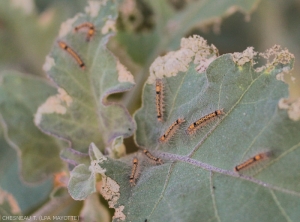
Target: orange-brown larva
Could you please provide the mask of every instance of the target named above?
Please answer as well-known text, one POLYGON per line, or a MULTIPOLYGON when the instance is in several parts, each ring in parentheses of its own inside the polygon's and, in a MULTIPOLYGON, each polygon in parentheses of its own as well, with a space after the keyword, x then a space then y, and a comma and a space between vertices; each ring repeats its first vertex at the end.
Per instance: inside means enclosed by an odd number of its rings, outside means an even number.
POLYGON ((221 108, 221 110, 217 110, 213 112, 202 117, 196 121, 189 125, 189 126, 186 131, 189 134, 193 134, 202 126, 208 121, 214 118, 215 117, 219 116, 225 113, 223 111, 221 108))
POLYGON ((159 158, 154 156, 146 149, 144 149, 143 152, 149 159, 154 161, 157 165, 162 164, 163 164, 163 161, 159 158))
POLYGON ((161 122, 163 121, 164 104, 163 99, 164 99, 163 88, 163 83, 161 79, 156 79, 155 89, 156 93, 156 108, 157 120, 161 122))
POLYGON ((174 123, 171 124, 171 125, 161 137, 159 138, 159 142, 162 142, 163 143, 168 141, 175 133, 179 127, 179 125, 186 121, 182 118, 177 119, 174 123))
POLYGON ((90 41, 90 39, 94 36, 95 32, 95 28, 93 24, 89 22, 85 22, 75 27, 74 30, 76 32, 80 30, 81 29, 88 28, 86 39, 86 41, 90 41))
POLYGON ((263 152, 265 153, 260 153, 240 164, 234 167, 234 169, 237 173, 238 172, 242 170, 246 169, 254 165, 254 164, 263 160, 265 160, 271 156, 271 152, 263 152))
POLYGON ((64 42, 60 41, 58 41, 58 43, 60 47, 61 48, 66 51, 75 59, 78 64, 79 64, 80 68, 84 69, 85 68, 85 64, 84 63, 76 52, 71 48, 64 42))
POLYGON ((130 181, 129 179, 131 186, 134 186, 135 184, 136 179, 137 181, 138 173, 139 173, 138 170, 138 164, 139 166, 138 158, 134 157, 132 163, 133 164, 131 173, 130 177, 130 181))

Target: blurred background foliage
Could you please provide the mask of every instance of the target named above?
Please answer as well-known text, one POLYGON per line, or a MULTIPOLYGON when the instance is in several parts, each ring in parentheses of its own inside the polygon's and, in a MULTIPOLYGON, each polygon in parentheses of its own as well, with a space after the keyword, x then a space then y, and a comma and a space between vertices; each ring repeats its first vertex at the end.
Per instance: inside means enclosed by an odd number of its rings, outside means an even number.
POLYGON ((202 36, 219 49, 220 54, 244 51, 245 47, 253 46, 256 52, 263 52, 276 44, 288 49, 292 53, 295 55, 295 60, 294 69, 292 72, 292 76, 296 78, 293 82, 290 78, 284 78, 290 84, 290 94, 291 98, 296 98, 300 96, 300 64, 298 61, 300 54, 300 28, 299 24, 300 20, 300 1, 293 0, 282 1, 278 0, 272 1, 261 1, 258 5, 256 10, 251 14, 249 18, 240 12, 235 13, 224 20, 214 33, 213 25, 207 29, 194 30, 194 32, 202 36))
MULTIPOLYGON (((275 0, 271 1, 256 1, 254 10, 250 14, 237 11, 229 15, 220 15, 222 19, 218 18, 202 24, 183 34, 187 36, 197 34, 207 39, 208 43, 216 46, 221 54, 236 52, 241 52, 251 45, 257 51, 262 52, 276 44, 286 47, 296 58, 295 66, 292 72, 295 81, 286 76, 286 80, 290 85, 291 98, 296 98, 300 96, 300 64, 298 60, 300 56, 300 1, 294 0, 275 0)), ((42 69, 46 56, 49 52, 59 30, 60 24, 67 19, 72 17, 79 12, 83 12, 87 1, 77 0, 34 0, 12 0, 10 1, 0 1, 0 70, 14 69, 21 72, 46 78, 45 73, 42 69), (26 5, 27 11, 22 10, 19 5, 26 5)), ((169 6, 163 12, 176 14, 187 7, 196 0, 166 0, 160 5, 154 5, 161 1, 138 0, 133 10, 126 14, 124 8, 117 22, 118 34, 109 42, 109 47, 128 68, 137 79, 142 70, 148 71, 149 66, 157 56, 162 55, 171 50, 179 49, 179 39, 172 39, 170 44, 157 50, 158 33, 164 21, 156 20, 156 13, 160 6, 169 6), (143 48, 136 48, 142 44, 143 48)), ((0 188, 12 194, 17 201, 22 215, 29 215, 37 210, 40 205, 50 203, 54 197, 50 197, 53 187, 53 177, 37 185, 25 184, 19 178, 17 156, 17 152, 9 147, 3 136, 4 131, 0 130, 0 188)), ((120 95, 115 99, 121 99, 132 114, 140 105, 140 100, 132 100, 132 93, 127 95, 120 95)), ((82 204, 68 199, 75 207, 79 211, 82 204)), ((141 86, 145 78, 141 78, 139 90, 134 93, 140 98, 141 86)), ((127 7, 130 1, 126 1, 122 7, 127 7)), ((65 191, 57 194, 61 197, 65 195, 65 191)), ((4 214, 1 208, 0 214, 4 214)), ((169 40, 166 36, 165 42, 169 40)), ((132 145, 132 141, 127 143, 132 145)))

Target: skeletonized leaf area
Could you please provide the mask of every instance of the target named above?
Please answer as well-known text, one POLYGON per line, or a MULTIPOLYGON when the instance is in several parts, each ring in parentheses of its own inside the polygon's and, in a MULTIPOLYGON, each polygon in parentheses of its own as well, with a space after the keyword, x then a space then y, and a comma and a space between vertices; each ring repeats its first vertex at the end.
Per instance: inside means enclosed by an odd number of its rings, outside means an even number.
POLYGON ((144 88, 142 107, 136 113, 137 130, 135 138, 138 145, 148 149, 152 154, 160 157, 165 164, 155 165, 141 152, 135 155, 139 159, 140 173, 135 186, 130 186, 129 177, 133 170, 132 156, 119 160, 108 160, 101 163, 101 167, 107 169, 105 174, 120 184, 120 196, 115 207, 121 208, 126 217, 124 221, 207 221, 297 221, 300 215, 297 207, 300 203, 300 167, 298 163, 300 152, 299 122, 289 119, 286 110, 279 109, 278 104, 280 98, 289 96, 287 84, 275 77, 292 69, 294 56, 287 51, 275 46, 264 54, 258 54, 250 47, 242 53, 227 54, 219 56, 215 47, 207 45, 206 41, 198 36, 182 39, 181 49, 156 59, 150 68, 150 76, 144 88), (155 79, 163 79, 163 121, 158 121, 157 115, 155 79), (166 142, 159 142, 159 138, 166 134, 179 117, 185 120, 166 142), (265 66, 256 68, 253 57, 261 56, 267 59, 265 66), (209 119, 199 126, 192 124, 204 117, 209 119), (220 115, 206 117, 217 110, 221 110, 220 115), (193 126, 197 129, 189 133, 193 126), (238 172, 233 169, 239 165, 238 172))

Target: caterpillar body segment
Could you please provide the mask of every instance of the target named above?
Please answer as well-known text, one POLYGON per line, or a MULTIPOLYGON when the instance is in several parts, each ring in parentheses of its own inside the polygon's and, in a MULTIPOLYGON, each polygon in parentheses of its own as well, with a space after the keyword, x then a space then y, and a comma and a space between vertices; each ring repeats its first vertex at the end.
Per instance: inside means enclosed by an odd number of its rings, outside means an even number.
POLYGON ((77 32, 83 29, 88 29, 86 39, 86 41, 90 41, 91 39, 95 34, 95 28, 93 24, 89 22, 85 22, 79 25, 74 28, 74 31, 77 32))
POLYGON ((170 140, 171 138, 176 132, 179 128, 181 124, 185 122, 186 121, 182 118, 177 119, 175 122, 174 121, 171 125, 159 139, 159 142, 164 143, 170 140))
POLYGON ((67 52, 75 59, 78 64, 80 68, 85 69, 85 65, 84 63, 77 53, 64 42, 62 41, 58 41, 58 43, 61 49, 65 50, 67 52))
POLYGON ((213 112, 202 117, 196 121, 189 125, 186 131, 188 135, 194 134, 194 133, 208 122, 215 118, 216 117, 221 115, 224 114, 223 110, 221 109, 213 112))

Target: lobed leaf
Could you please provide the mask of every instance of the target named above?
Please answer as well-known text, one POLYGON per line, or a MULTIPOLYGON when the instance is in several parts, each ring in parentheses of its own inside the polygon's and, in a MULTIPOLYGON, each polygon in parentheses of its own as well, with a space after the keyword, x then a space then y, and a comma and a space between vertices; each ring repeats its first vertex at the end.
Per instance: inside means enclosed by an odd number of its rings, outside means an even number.
POLYGON ((279 109, 278 102, 283 97, 288 97, 288 89, 286 84, 279 79, 281 74, 290 71, 295 57, 286 51, 275 47, 270 50, 273 60, 261 68, 254 68, 256 54, 250 47, 242 53, 228 54, 216 57, 216 49, 201 38, 195 36, 181 41, 181 49, 158 58, 150 68, 150 76, 144 87, 142 108, 135 113, 137 128, 135 138, 138 145, 147 149, 165 162, 161 165, 150 164, 144 154, 136 154, 142 169, 134 187, 130 187, 129 176, 132 170, 132 156, 117 160, 108 159, 99 165, 106 170, 105 175, 118 184, 120 195, 113 207, 122 211, 124 217, 115 217, 115 220, 136 221, 278 221, 296 221, 300 214, 296 209, 300 202, 300 187, 298 182, 300 167, 298 163, 300 152, 299 122, 291 120, 285 110, 279 109), (155 94, 155 78, 163 78, 165 108, 163 121, 159 122, 156 117, 155 94), (270 150, 272 154, 268 160, 260 162, 254 167, 239 173, 235 172, 234 168, 252 156, 270 150), (221 109, 224 113, 203 126, 193 135, 187 134, 186 129, 195 121, 208 114, 221 109), (162 144, 158 140, 175 120, 181 117, 186 121, 168 142, 162 144))
POLYGON ((1 25, 0 37, 1 41, 6 43, 1 45, 0 58, 1 58, 0 65, 4 67, 10 67, 14 69, 27 70, 31 74, 40 75, 45 75, 42 69, 42 65, 44 61, 44 58, 49 51, 51 47, 52 42, 55 37, 57 28, 58 28, 62 20, 71 16, 76 9, 76 12, 79 8, 74 9, 74 2, 72 7, 66 7, 66 4, 62 5, 58 3, 53 2, 51 7, 39 14, 38 10, 36 7, 37 2, 31 0, 27 1, 0 1, 0 15, 1 25))
POLYGON ((61 145, 56 139, 42 133, 33 123, 33 115, 39 105, 48 97, 56 92, 56 89, 44 80, 26 75, 13 71, 3 71, 0 76, 1 77, 0 92, 0 101, 1 125, 4 131, 4 136, 8 144, 17 151, 17 155, 19 159, 21 175, 24 180, 28 182, 35 182, 43 180, 53 173, 59 171, 62 166, 62 162, 59 158, 59 152, 61 145))
POLYGON ((17 202, 13 195, 1 189, 1 186, 0 188, 0 192, 1 196, 0 203, 0 208, 1 218, 4 219, 5 219, 11 216, 12 218, 13 216, 16 221, 18 218, 17 214, 18 215, 20 215, 21 212, 17 202))
POLYGON ((95 192, 96 192, 96 187, 97 173, 103 174, 106 171, 102 171, 102 169, 98 167, 98 163, 103 161, 102 158, 106 159, 98 148, 99 147, 96 147, 94 143, 91 143, 89 147, 90 166, 86 164, 79 164, 71 171, 68 187, 69 192, 73 199, 78 200, 85 200, 91 194, 95 192))
POLYGON ((96 192, 96 181, 95 174, 90 172, 88 167, 84 164, 80 164, 73 169, 70 176, 70 180, 68 186, 69 191, 73 199, 78 200, 83 200, 87 198, 89 194, 96 192))
POLYGON ((133 134, 135 128, 135 124, 129 114, 122 105, 107 100, 108 96, 114 93, 119 93, 130 90, 134 84, 132 76, 118 60, 107 50, 106 45, 111 35, 114 28, 114 24, 117 14, 117 2, 109 1, 90 1, 90 5, 86 10, 87 14, 80 14, 62 24, 58 39, 54 44, 51 52, 47 57, 44 67, 48 75, 55 83, 59 89, 59 94, 55 97, 49 98, 38 110, 35 117, 35 122, 44 132, 68 140, 72 148, 83 153, 87 153, 89 144, 93 142, 102 150, 117 137, 122 136, 127 137, 133 134), (86 41, 87 30, 74 32, 74 28, 85 22, 91 22, 95 28, 95 35, 88 41, 86 41), (80 67, 72 54, 60 47, 58 41, 62 41, 78 55, 84 64, 84 67, 80 67))
POLYGON ((104 207, 100 201, 99 196, 97 193, 95 193, 91 195, 85 200, 83 208, 81 212, 81 217, 83 221, 96 221, 107 222, 111 221, 110 218, 107 208, 104 207))
MULTIPOLYGON (((140 95, 142 92, 142 87, 148 76, 148 70, 151 64, 157 56, 162 55, 171 50, 178 49, 182 37, 191 34, 194 28, 200 27, 204 27, 215 23, 217 27, 224 17, 228 16, 237 11, 241 11, 247 15, 251 13, 260 1, 256 0, 239 1, 233 0, 225 0, 221 2, 211 1, 167 1, 153 0, 139 1, 125 0, 123 4, 120 8, 120 27, 116 36, 116 40, 126 49, 126 52, 136 63, 143 64, 143 68, 140 69, 136 78, 137 86, 125 96, 124 103, 128 108, 132 112, 136 110, 137 106, 140 102, 140 95), (184 5, 176 9, 176 3, 184 5)), ((120 51, 117 46, 116 53, 120 51)), ((131 62, 127 62, 129 68, 131 62)))
POLYGON ((69 221, 75 220, 79 220, 80 211, 81 211, 83 205, 83 201, 77 201, 73 200, 71 196, 68 193, 66 188, 59 188, 53 195, 46 203, 37 210, 31 214, 31 221, 35 221, 35 219, 41 218, 44 220, 62 221, 71 220, 69 221))
POLYGON ((149 0, 139 2, 129 0, 124 2, 120 9, 120 30, 117 35, 117 39, 123 46, 135 62, 143 64, 150 62, 161 53, 163 54, 167 50, 174 50, 179 46, 181 38, 191 32, 194 27, 201 27, 216 22, 220 22, 223 18, 237 11, 241 11, 246 14, 250 14, 259 2, 256 0, 238 1, 234 0, 228 0, 220 2, 212 1, 182 1, 182 7, 176 9, 171 1, 149 0))
MULTIPOLYGON (((16 151, 11 148, 4 139, 2 134, 0 140, 0 148, 1 146, 0 153, 0 185, 1 189, 6 191, 7 193, 11 193, 16 201, 17 205, 19 206, 20 212, 24 215, 31 209, 39 204, 43 203, 47 198, 52 188, 52 183, 50 178, 41 184, 36 185, 32 187, 32 184, 26 184, 19 178, 18 165, 18 159, 16 151), (24 197, 25 192, 29 196, 25 199, 24 197)), ((1 215, 5 215, 2 212, 1 215)))

